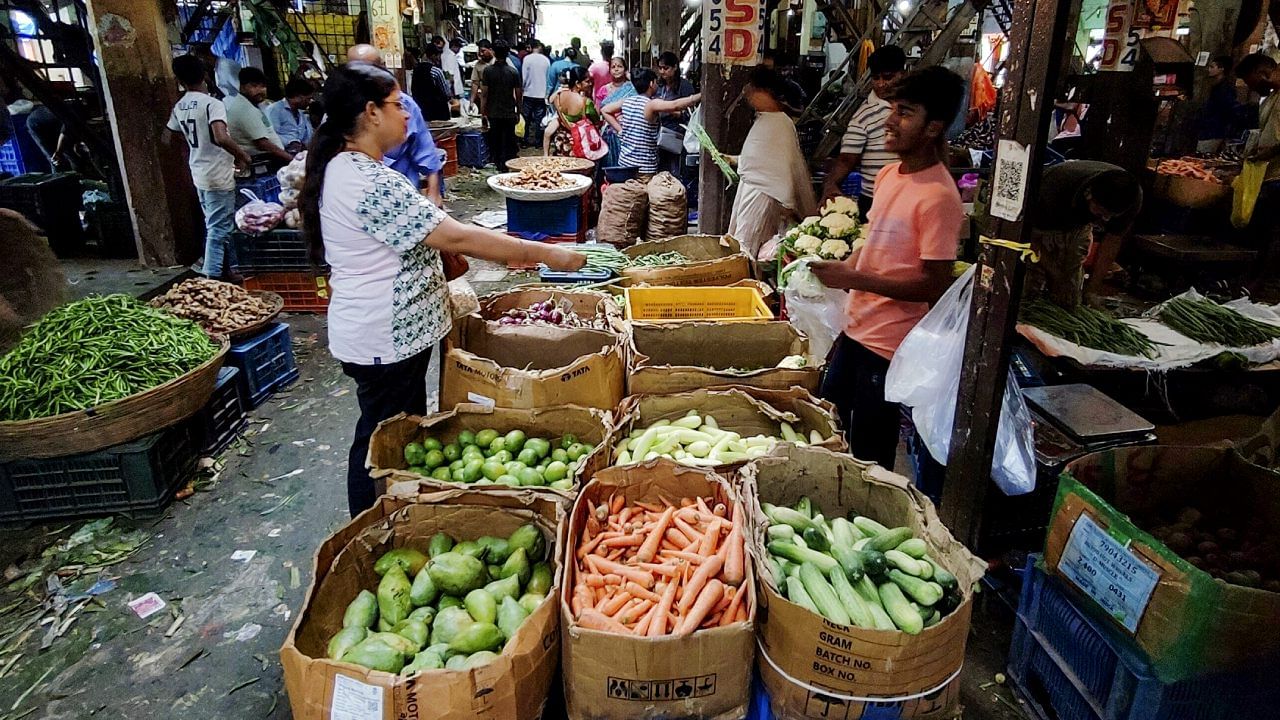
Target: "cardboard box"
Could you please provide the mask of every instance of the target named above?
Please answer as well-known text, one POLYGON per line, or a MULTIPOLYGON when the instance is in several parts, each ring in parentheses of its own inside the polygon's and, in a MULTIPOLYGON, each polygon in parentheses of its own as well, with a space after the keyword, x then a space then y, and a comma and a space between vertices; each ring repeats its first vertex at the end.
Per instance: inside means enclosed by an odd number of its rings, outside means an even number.
POLYGON ((477 316, 469 316, 458 323, 459 340, 445 353, 440 405, 447 408, 462 403, 476 403, 498 407, 533 408, 567 405, 613 409, 624 397, 625 373, 625 337, 606 331, 549 327, 510 327, 489 323, 477 316))
POLYGON ((725 286, 752 277, 752 263, 736 239, 728 235, 684 235, 662 240, 638 243, 621 250, 630 258, 672 251, 680 252, 689 262, 680 265, 653 267, 635 267, 622 270, 619 284, 624 285, 645 284, 659 286, 725 286))
MULTIPOLYGON (((753 592, 748 597, 748 622, 698 631, 684 637, 640 638, 578 628, 570 611, 571 591, 576 577, 571 556, 584 529, 590 506, 618 492, 630 500, 659 502, 660 498, 713 497, 729 506, 742 500, 725 479, 708 471, 680 466, 667 461, 655 461, 641 465, 610 469, 597 474, 581 492, 571 514, 563 564, 567 571, 561 595, 564 691, 569 719, 641 720, 658 717, 736 720, 746 715, 750 693, 756 607, 753 592)), ((754 571, 749 568, 743 587, 754 588, 754 571)))
MULTIPOLYGON (((565 434, 573 434, 582 442, 595 445, 597 449, 588 455, 576 474, 573 492, 563 492, 547 487, 528 487, 532 491, 551 493, 572 499, 584 480, 608 465, 612 436, 611 419, 609 414, 599 410, 574 406, 564 406, 530 410, 491 407, 465 403, 455 406, 452 410, 424 417, 401 413, 379 423, 371 438, 366 464, 375 480, 385 480, 392 495, 404 492, 390 487, 396 483, 411 483, 413 494, 460 488, 456 483, 439 481, 409 472, 403 454, 404 445, 430 435, 447 443, 464 430, 478 431, 489 427, 503 434, 516 429, 524 431, 528 437, 543 437, 553 442, 565 434)), ((471 485, 475 489, 510 489, 505 486, 471 485)))
POLYGON ((575 290, 549 287, 521 288, 490 294, 480 298, 479 316, 488 321, 498 321, 508 310, 528 308, 532 304, 550 299, 558 302, 567 301, 575 312, 585 319, 598 315, 606 316, 613 332, 626 332, 622 309, 610 294, 592 290, 575 290))
POLYGON ((554 675, 558 653, 558 587, 554 587, 543 604, 523 624, 495 662, 467 671, 430 670, 409 678, 326 659, 327 640, 341 627, 345 607, 360 589, 375 589, 378 581, 372 565, 385 550, 408 545, 425 549, 430 535, 442 530, 460 539, 490 534, 503 536, 532 521, 545 533, 557 583, 563 575, 559 566, 563 534, 564 506, 549 497, 518 491, 480 493, 455 491, 410 498, 383 496, 373 508, 361 514, 322 543, 316 555, 314 576, 299 614, 280 652, 284 678, 294 720, 330 720, 336 705, 360 703, 361 714, 347 714, 340 717, 380 718, 384 720, 469 720, 475 718, 534 720, 540 716, 554 675))
POLYGON ((893 718, 951 717, 958 691, 958 676, 963 663, 972 607, 972 589, 986 566, 958 542, 940 521, 931 502, 905 478, 868 463, 822 449, 782 446, 770 455, 750 462, 741 471, 743 495, 751 501, 749 549, 757 568, 761 605, 759 668, 770 695, 774 716, 790 718, 862 718, 893 708, 893 718), (907 526, 930 547, 930 556, 956 575, 965 597, 959 607, 917 635, 835 624, 783 598, 774 583, 765 548, 768 522, 759 506, 764 502, 790 507, 806 495, 829 517, 846 516, 852 510, 892 527, 907 526))
POLYGON ((1130 518, 1152 525, 1151 516, 1169 517, 1189 507, 1220 517, 1239 518, 1233 529, 1241 531, 1257 522, 1262 536, 1274 540, 1280 530, 1280 489, 1272 472, 1243 460, 1230 449, 1160 446, 1118 448, 1093 454, 1070 463, 1061 479, 1045 547, 1044 566, 1074 591, 1080 606, 1122 629, 1149 658, 1160 680, 1170 682, 1215 671, 1230 671, 1267 662, 1280 662, 1280 634, 1274 629, 1280 614, 1280 593, 1217 581, 1171 549, 1130 518))
POLYGON ((789 323, 721 323, 696 321, 670 324, 637 323, 632 326, 630 340, 628 390, 629 395, 679 393, 703 388, 740 385, 780 390, 800 387, 813 394, 819 390, 820 372, 818 366, 795 369, 775 367, 786 357, 796 355, 808 358, 808 340, 789 323))
POLYGON ((1263 469, 1268 472, 1274 477, 1280 478, 1280 410, 1279 409, 1263 422, 1256 434, 1235 444, 1235 449, 1244 460, 1263 469))

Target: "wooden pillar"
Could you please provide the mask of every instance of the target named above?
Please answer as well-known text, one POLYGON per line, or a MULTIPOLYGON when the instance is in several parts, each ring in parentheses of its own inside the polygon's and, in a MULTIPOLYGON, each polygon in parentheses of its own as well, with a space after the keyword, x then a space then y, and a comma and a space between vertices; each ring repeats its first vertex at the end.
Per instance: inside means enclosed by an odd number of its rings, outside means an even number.
MULTIPOLYGON (((1023 262, 1015 251, 984 245, 976 275, 941 512, 943 521, 961 541, 975 547, 979 539, 985 496, 991 485, 992 460, 1008 371, 1009 347, 1018 310, 1024 271, 1023 262)), ((1001 93, 997 152, 993 177, 998 179, 985 227, 996 239, 1029 242, 1047 137, 1048 125, 1073 3, 1054 0, 1028 0, 1014 4, 1007 81, 1001 93), (1003 211, 994 206, 1001 192, 999 181, 1014 181, 1003 211)))
POLYGON ((160 139, 170 132, 164 127, 179 93, 171 69, 170 33, 159 4, 153 0, 88 0, 89 22, 101 66, 104 83, 103 92, 138 249, 138 258, 145 265, 170 265, 194 259, 199 253, 202 219, 180 143, 164 144, 160 139))
MULTIPOLYGON (((717 149, 724 153, 736 155, 740 152, 753 119, 753 114, 745 99, 740 99, 751 68, 738 65, 727 66, 708 63, 703 65, 702 78, 702 117, 705 129, 717 149)), ((703 149, 699 165, 698 223, 699 233, 718 234, 726 231, 733 202, 733 191, 726 187, 726 179, 708 153, 703 149)))
POLYGON ((680 44, 681 16, 684 5, 684 0, 650 0, 651 32, 651 54, 656 55, 666 51, 671 51, 680 56, 680 44))

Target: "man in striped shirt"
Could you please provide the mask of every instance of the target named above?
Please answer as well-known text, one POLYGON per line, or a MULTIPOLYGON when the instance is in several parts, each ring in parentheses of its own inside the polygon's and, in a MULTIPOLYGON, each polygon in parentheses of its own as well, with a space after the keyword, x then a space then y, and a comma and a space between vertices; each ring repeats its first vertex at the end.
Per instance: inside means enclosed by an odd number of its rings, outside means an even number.
POLYGON ((876 176, 882 168, 898 159, 895 154, 885 149, 885 123, 890 111, 890 103, 883 98, 904 73, 906 55, 900 47, 889 45, 880 48, 870 55, 868 62, 872 91, 853 116, 844 135, 840 154, 827 174, 824 186, 823 201, 842 195, 841 184, 852 171, 858 170, 862 176, 861 193, 858 199, 859 210, 865 221, 872 205, 876 176))

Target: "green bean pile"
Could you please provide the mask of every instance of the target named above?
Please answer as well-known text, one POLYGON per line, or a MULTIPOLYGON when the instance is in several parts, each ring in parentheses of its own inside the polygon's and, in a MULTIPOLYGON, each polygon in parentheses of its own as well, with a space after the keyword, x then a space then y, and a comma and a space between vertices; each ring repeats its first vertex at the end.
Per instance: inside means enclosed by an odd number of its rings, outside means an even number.
POLYGON ((218 348, 198 324, 150 307, 126 294, 89 297, 54 309, 29 330, 18 345, 0 359, 0 421, 28 420, 81 410, 142 392, 186 374, 211 358, 218 348))
POLYGON ((583 270, 608 270, 617 272, 629 266, 630 260, 627 256, 612 246, 605 244, 584 244, 575 246, 574 250, 587 256, 587 262, 583 270))
POLYGON ((656 253, 642 256, 632 259, 630 265, 633 267, 660 267, 684 264, 690 262, 687 258, 677 251, 668 251, 666 252, 656 253))
POLYGON ((1159 311, 1159 320, 1179 333, 1198 342, 1209 344, 1218 344, 1229 347, 1251 347, 1269 342, 1280 337, 1280 327, 1255 320, 1209 300, 1193 300, 1185 298, 1175 298, 1164 304, 1159 311))
POLYGON ((1063 338, 1078 345, 1116 354, 1130 356, 1154 357, 1156 349, 1154 345, 1146 336, 1107 313, 1084 306, 1079 306, 1072 310, 1066 310, 1051 302, 1039 298, 1022 303, 1021 321, 1038 328, 1052 335, 1063 338))

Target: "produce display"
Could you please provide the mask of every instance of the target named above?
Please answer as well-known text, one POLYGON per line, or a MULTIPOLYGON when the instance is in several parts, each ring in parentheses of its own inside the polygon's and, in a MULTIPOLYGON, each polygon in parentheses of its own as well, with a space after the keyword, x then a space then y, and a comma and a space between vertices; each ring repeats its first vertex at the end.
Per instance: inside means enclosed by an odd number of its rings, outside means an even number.
POLYGON ((603 632, 650 637, 686 636, 700 629, 723 626, 747 620, 750 589, 744 584, 746 573, 742 509, 738 503, 731 509, 709 498, 684 498, 678 504, 629 502, 623 496, 614 494, 605 502, 590 506, 585 531, 574 552, 576 578, 570 604, 574 619, 582 627, 603 632))
POLYGON ((778 250, 780 258, 817 257, 821 259, 838 260, 848 257, 857 243, 862 227, 856 202, 845 196, 830 199, 822 208, 819 215, 806 218, 782 236, 778 250))
POLYGON ((527 168, 543 171, 563 172, 570 171, 584 167, 581 159, 558 156, 539 156, 537 157, 521 158, 527 168))
POLYGON ((1022 304, 1020 321, 1078 345, 1121 355, 1151 358, 1156 354, 1155 344, 1138 330, 1118 320, 1108 313, 1081 305, 1069 311, 1054 303, 1037 297, 1022 304))
POLYGON ((1259 516, 1252 517, 1243 530, 1235 525, 1232 518, 1205 512, 1193 507, 1185 507, 1168 516, 1154 516, 1142 519, 1141 525, 1154 528, 1150 533, 1194 566, 1227 583, 1280 593, 1280 547, 1274 537, 1269 536, 1259 516))
POLYGON ((30 420, 89 408, 146 391, 190 372, 215 356, 218 347, 198 324, 151 307, 129 295, 92 296, 54 309, 28 330, 19 343, 0 359, 0 421, 30 420))
POLYGON ((522 169, 517 173, 498 178, 495 182, 505 187, 526 190, 555 190, 575 187, 577 183, 557 170, 539 166, 540 167, 522 169))
POLYGON ((1268 343, 1280 337, 1280 327, 1249 318, 1236 311, 1206 299, 1180 298, 1172 299, 1160 307, 1158 315, 1161 322, 1183 335, 1198 342, 1243 348, 1268 343))
POLYGON ((411 442, 404 447, 404 457, 410 471, 439 481, 481 485, 530 486, 545 486, 560 490, 572 490, 574 477, 586 458, 596 449, 593 445, 581 443, 572 435, 565 435, 554 442, 540 437, 529 438, 522 430, 513 430, 503 435, 492 429, 483 429, 477 432, 465 430, 452 439, 445 440, 428 436, 419 441, 411 442))
POLYGON ((639 463, 663 457, 684 465, 708 467, 744 461, 767 454, 778 442, 791 442, 798 445, 819 444, 825 440, 815 429, 806 440, 786 422, 779 423, 779 434, 775 436, 756 435, 744 438, 737 432, 721 430, 715 418, 709 415, 699 415, 696 410, 690 410, 687 415, 674 421, 659 420, 643 429, 633 429, 629 436, 614 445, 612 458, 615 466, 639 463))
POLYGON ((492 662, 525 621, 546 599, 553 585, 553 569, 546 559, 548 542, 536 525, 521 526, 507 538, 488 536, 459 542, 443 532, 432 536, 426 549, 396 548, 382 555, 372 568, 381 578, 375 592, 363 588, 345 609, 342 629, 328 640, 328 658, 405 676, 432 669, 466 670, 492 662))
POLYGON ((287 228, 296 229, 301 227, 301 214, 297 204, 305 179, 305 164, 307 152, 303 150, 287 165, 279 169, 276 174, 280 187, 280 201, 285 209, 284 222, 287 228))
POLYGON ((632 267, 663 267, 684 264, 692 261, 677 251, 670 251, 639 256, 634 260, 610 245, 599 243, 575 245, 575 250, 588 256, 585 269, 608 270, 616 273, 632 267))
POLYGON ((850 513, 851 518, 827 518, 805 497, 792 508, 760 503, 769 524, 766 531, 769 565, 776 585, 785 598, 837 624, 918 634, 958 607, 963 597, 956 577, 928 555, 928 545, 907 527, 887 528, 871 518, 850 513))
POLYGON ((270 316, 276 310, 273 306, 258 296, 253 295, 236 285, 205 278, 192 278, 171 287, 166 293, 150 300, 150 305, 167 311, 179 317, 195 321, 211 334, 218 335, 227 334, 254 324, 270 316))
POLYGON ((1163 159, 1157 166, 1156 171, 1160 174, 1190 178, 1218 185, 1226 184, 1221 178, 1199 158, 1163 159))
POLYGON ((661 267, 685 264, 691 261, 678 251, 668 251, 666 252, 656 253, 639 256, 630 260, 630 267, 661 267))
POLYGON ((584 318, 574 310, 571 300, 550 298, 540 302, 534 302, 526 308, 513 308, 505 312, 497 321, 502 325, 546 325, 575 328, 586 328, 604 330, 610 330, 609 318, 601 312, 584 318))

